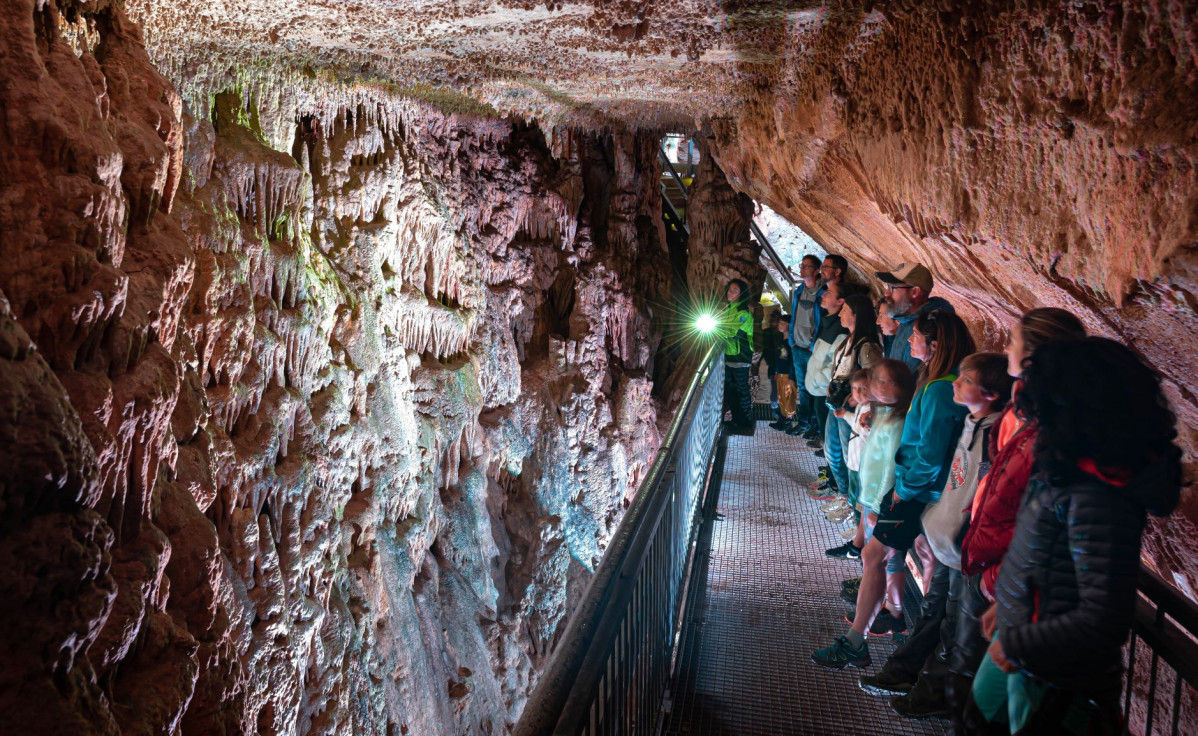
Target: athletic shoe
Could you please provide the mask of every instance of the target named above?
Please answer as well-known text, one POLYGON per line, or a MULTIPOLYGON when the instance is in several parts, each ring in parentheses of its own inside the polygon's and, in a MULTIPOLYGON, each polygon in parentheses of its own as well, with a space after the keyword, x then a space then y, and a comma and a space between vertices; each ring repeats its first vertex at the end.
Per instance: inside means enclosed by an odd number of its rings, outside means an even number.
POLYGON ((905 695, 913 689, 915 683, 888 672, 885 668, 876 675, 863 675, 859 680, 859 686, 861 690, 870 695, 877 697, 892 697, 898 695, 905 695))
POLYGON ((860 648, 853 647, 846 637, 842 635, 828 648, 817 650, 810 656, 813 662, 822 667, 839 670, 849 667, 868 668, 872 663, 867 643, 863 643, 860 648))
POLYGON ((785 431, 791 424, 790 420, 785 418, 781 418, 773 422, 768 425, 769 427, 778 431, 785 431))
POLYGON ((952 713, 948 704, 943 701, 916 700, 912 693, 890 697, 889 702, 893 710, 899 715, 905 718, 916 719, 947 717, 952 713))
POLYGON ((813 450, 814 456, 818 458, 824 458, 825 456, 823 451, 822 446, 813 450))
POLYGON ((839 496, 836 498, 821 504, 821 511, 827 513, 848 508, 847 500, 839 496))
POLYGON ((809 489, 816 490, 822 488, 830 483, 831 478, 829 472, 825 469, 821 469, 815 479, 806 485, 809 489))
POLYGON ((834 548, 827 549, 825 553, 827 557, 846 559, 859 559, 861 550, 857 548, 850 542, 834 548))
POLYGON ((805 492, 807 496, 813 500, 820 501, 829 501, 838 497, 833 486, 825 485, 818 489, 807 489, 805 492))
POLYGON ((842 524, 853 516, 853 511, 846 506, 842 509, 826 512, 825 515, 826 520, 834 524, 842 524))
POLYGON ((858 589, 853 589, 851 590, 841 590, 840 596, 842 601, 851 606, 856 606, 858 594, 858 589))
POLYGON ((801 425, 796 423, 791 426, 785 430, 786 434, 790 436, 803 436, 807 430, 801 425))
POLYGON ((859 590, 862 578, 858 577, 856 578, 852 578, 842 581, 840 586, 842 591, 851 591, 855 594, 857 590, 859 590))
POLYGON ((851 540, 855 538, 857 534, 857 526, 855 523, 844 526, 840 533, 841 538, 845 540, 851 540))

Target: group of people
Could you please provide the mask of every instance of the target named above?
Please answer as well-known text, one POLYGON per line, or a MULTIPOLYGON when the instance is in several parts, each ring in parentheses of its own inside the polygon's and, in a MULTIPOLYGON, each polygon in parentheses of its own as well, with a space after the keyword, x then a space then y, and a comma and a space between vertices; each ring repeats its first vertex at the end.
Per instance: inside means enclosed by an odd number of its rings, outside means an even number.
MULTIPOLYGON (((925 266, 912 262, 878 274, 883 298, 872 301, 867 287, 845 281, 849 266, 842 256, 804 256, 788 312, 770 323, 777 336, 765 346, 778 401, 773 429, 802 437, 825 463, 807 491, 833 522, 846 524, 844 544, 827 550, 828 556, 861 561, 862 574, 842 582, 841 596, 849 606, 844 633, 810 657, 816 665, 834 669, 870 667, 869 637, 902 633, 901 643, 877 673, 859 678, 866 694, 888 697, 894 710, 905 717, 948 717, 959 734, 1117 733, 1123 652, 1132 618, 1146 515, 1169 515, 1178 503, 1181 473, 1175 421, 1156 374, 1119 342, 1087 335, 1081 320, 1062 308, 1033 308, 1013 326, 1005 353, 979 352, 968 327, 946 300, 933 296, 934 278, 925 266), (901 604, 909 551, 920 560, 925 594, 910 631, 901 604)), ((731 432, 752 422, 749 386, 753 323, 743 281, 727 288, 726 408, 731 409, 731 432)))

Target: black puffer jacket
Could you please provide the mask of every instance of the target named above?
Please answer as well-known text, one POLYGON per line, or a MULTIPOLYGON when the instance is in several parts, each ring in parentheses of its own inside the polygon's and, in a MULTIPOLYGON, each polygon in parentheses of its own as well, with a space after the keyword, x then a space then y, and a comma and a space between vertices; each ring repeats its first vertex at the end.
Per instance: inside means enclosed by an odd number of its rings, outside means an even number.
POLYGON ((1110 485, 1089 474, 1057 482, 1043 474, 1032 477, 1017 520, 1016 530, 996 584, 999 636, 1005 655, 1027 672, 1054 685, 1100 699, 1117 696, 1121 683, 1122 649, 1128 637, 1136 596, 1142 534, 1148 512, 1166 516, 1177 504, 1179 490, 1175 460, 1148 467, 1123 487, 1110 485))

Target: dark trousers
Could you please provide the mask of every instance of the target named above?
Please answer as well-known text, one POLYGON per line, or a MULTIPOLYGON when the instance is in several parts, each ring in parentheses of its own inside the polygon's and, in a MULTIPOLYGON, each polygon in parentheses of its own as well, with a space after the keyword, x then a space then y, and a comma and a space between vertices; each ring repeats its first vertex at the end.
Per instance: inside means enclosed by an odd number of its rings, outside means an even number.
POLYGON ((942 626, 947 612, 951 583, 950 576, 951 568, 937 563, 928 593, 925 597, 911 634, 903 644, 899 646, 886 662, 883 669, 910 682, 917 682, 924 665, 942 644, 942 626))
POLYGON ((950 719, 957 734, 965 733, 963 717, 969 702, 973 679, 990 643, 982 636, 980 619, 990 605, 981 592, 981 575, 962 577, 961 594, 958 601, 958 612, 956 624, 956 638, 949 660, 949 673, 946 685, 945 695, 950 711, 950 719))
POLYGON ((724 411, 732 411, 732 424, 742 427, 750 426, 754 424, 752 413, 752 399, 749 381, 750 371, 750 366, 738 367, 725 365, 725 381, 723 403, 724 411))
POLYGON ((814 406, 813 398, 805 389, 805 381, 808 363, 812 355, 812 351, 804 348, 794 347, 792 351, 793 364, 795 372, 794 379, 798 388, 797 416, 802 421, 814 419, 814 406))

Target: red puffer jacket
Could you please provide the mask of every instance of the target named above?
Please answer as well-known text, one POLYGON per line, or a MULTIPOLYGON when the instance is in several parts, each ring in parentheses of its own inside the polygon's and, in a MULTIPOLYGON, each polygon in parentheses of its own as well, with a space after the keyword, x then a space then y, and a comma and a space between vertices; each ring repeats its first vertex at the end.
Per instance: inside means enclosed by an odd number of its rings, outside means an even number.
MULTIPOLYGON (((1000 432, 991 432, 990 453, 993 460, 990 471, 985 480, 985 489, 961 544, 962 572, 967 575, 982 574, 982 588, 988 595, 993 596, 1000 567, 1014 534, 1016 520, 1025 491, 1033 471, 1036 430, 1034 423, 1027 423, 1018 429, 1002 447, 998 447, 1000 432)), ((994 426, 1000 426, 1007 417, 1003 415, 994 426)), ((1015 407, 1008 407, 1005 412, 1013 412, 1015 407)))

